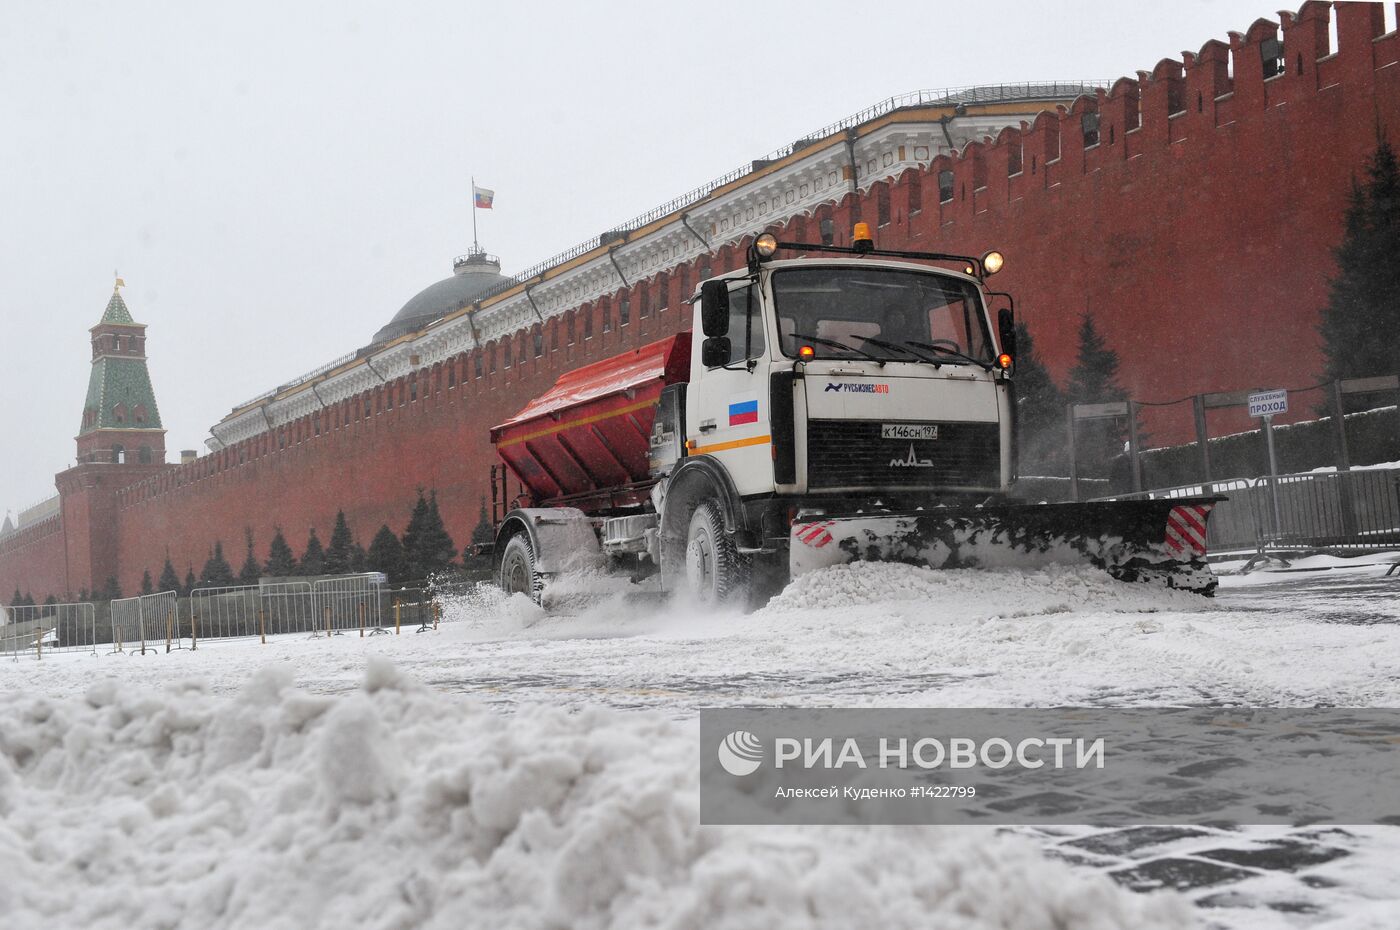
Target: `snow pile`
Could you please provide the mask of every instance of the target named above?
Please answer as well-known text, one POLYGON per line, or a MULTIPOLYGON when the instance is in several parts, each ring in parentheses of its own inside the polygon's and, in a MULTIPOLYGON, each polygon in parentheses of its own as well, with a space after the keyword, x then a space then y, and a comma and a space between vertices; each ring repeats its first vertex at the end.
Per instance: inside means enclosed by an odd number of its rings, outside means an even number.
POLYGON ((699 828, 694 725, 647 714, 524 706, 511 716, 423 689, 385 660, 373 660, 360 691, 336 698, 294 689, 290 670, 274 665, 254 676, 235 697, 216 697, 194 681, 153 693, 102 681, 80 698, 9 697, 0 725, 0 922, 8 930, 58 926, 96 928, 255 928, 665 927, 686 928, 771 927, 1141 928, 1191 926, 1192 916, 1176 894, 1140 896, 1041 856, 1028 841, 979 830, 869 828, 699 828))
POLYGON ((1034 571, 971 569, 938 570, 895 563, 857 562, 823 569, 800 577, 768 605, 769 612, 784 613, 820 608, 871 606, 889 602, 924 602, 932 616, 981 617, 1019 617, 1090 609, 1115 612, 1137 612, 1161 610, 1199 610, 1208 603, 1197 595, 1153 586, 1126 584, 1093 567, 1053 565, 1034 571))

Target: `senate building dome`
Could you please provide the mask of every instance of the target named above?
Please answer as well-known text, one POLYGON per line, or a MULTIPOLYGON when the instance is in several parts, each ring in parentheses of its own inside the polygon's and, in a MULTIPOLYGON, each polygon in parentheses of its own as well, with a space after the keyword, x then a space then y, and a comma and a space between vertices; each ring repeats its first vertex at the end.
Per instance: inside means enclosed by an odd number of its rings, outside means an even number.
POLYGON ((385 326, 374 335, 372 344, 381 344, 402 335, 419 329, 448 314, 464 308, 501 286, 515 283, 513 279, 500 273, 501 266, 499 258, 481 251, 475 251, 454 260, 454 275, 429 286, 410 299, 385 326))

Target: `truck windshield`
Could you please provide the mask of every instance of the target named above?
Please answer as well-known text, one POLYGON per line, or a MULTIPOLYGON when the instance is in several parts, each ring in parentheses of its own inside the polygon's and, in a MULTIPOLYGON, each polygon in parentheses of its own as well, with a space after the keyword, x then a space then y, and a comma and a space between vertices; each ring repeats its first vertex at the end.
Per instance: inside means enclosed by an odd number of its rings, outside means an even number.
POLYGON ((847 359, 878 357, 891 360, 910 361, 931 356, 928 346, 937 346, 939 362, 949 364, 967 363, 942 349, 979 362, 990 361, 992 348, 976 286, 967 281, 936 273, 842 266, 780 269, 772 275, 772 288, 778 321, 780 350, 788 357, 797 358, 799 346, 810 345, 816 358, 847 359))

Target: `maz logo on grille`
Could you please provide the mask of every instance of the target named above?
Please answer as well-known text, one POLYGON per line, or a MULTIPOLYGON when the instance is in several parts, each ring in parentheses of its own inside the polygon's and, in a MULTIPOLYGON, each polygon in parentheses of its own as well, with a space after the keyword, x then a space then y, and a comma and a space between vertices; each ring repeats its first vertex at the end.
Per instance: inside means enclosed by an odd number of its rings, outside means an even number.
POLYGON ((890 467, 929 468, 933 468, 935 463, 930 459, 918 459, 914 445, 911 443, 907 457, 903 459, 890 459, 890 467))

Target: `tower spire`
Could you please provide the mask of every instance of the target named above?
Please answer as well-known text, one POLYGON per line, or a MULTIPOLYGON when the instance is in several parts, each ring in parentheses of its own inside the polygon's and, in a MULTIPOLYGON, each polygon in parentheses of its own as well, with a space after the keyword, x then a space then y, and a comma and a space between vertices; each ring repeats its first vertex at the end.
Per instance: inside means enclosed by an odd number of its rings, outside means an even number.
POLYGON ((164 462, 164 433, 147 366, 145 325, 135 322, 120 291, 126 284, 119 274, 114 274, 114 288, 100 321, 91 330, 92 366, 80 430, 77 437, 79 462, 96 462, 110 464, 160 464, 164 462))

